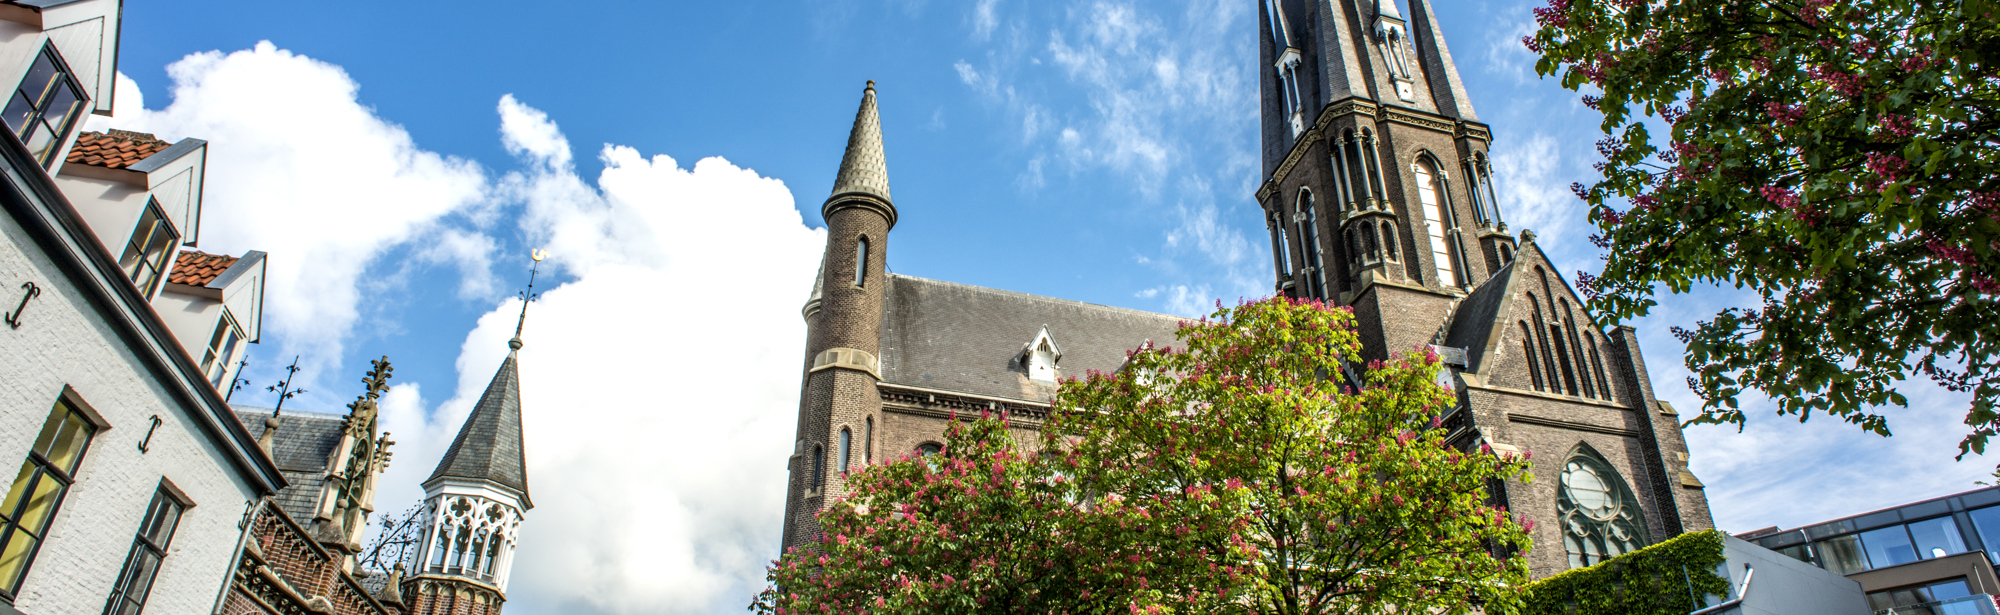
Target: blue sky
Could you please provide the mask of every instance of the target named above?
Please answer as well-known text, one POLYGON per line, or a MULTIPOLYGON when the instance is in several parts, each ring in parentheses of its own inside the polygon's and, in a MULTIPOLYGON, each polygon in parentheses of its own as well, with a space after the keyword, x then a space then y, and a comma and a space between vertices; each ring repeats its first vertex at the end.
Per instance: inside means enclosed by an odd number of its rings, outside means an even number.
MULTIPOLYGON (((535 510, 528 513, 510 613, 738 613, 761 582, 761 563, 775 553, 804 329, 798 318, 821 247, 820 216, 864 81, 878 81, 890 175, 901 219, 890 239, 889 267, 900 273, 1149 310, 1195 315, 1216 300, 1268 293, 1270 257, 1257 207, 1255 5, 1251 0, 1172 1, 876 0, 542 3, 450 0, 418 3, 143 2, 126 5, 118 116, 91 124, 210 139, 212 155, 203 249, 269 251, 273 264, 270 315, 238 403, 267 404, 278 367, 301 354, 310 393, 287 405, 333 412, 349 400, 367 359, 388 354, 398 368, 384 417, 401 444, 378 505, 384 513, 404 508, 505 351, 531 246, 551 248, 545 298, 531 313, 522 365, 535 510)), ((1989 461, 1951 462, 1966 399, 1916 383, 1888 441, 1822 418, 1800 426, 1753 402, 1751 428, 1689 428, 1694 464, 1725 530, 1799 524, 1971 488, 1989 461)), ((1532 75, 1532 60, 1516 41, 1532 27, 1527 0, 1435 0, 1441 23, 1481 118, 1493 126, 1501 206, 1513 229, 1532 228, 1569 277, 1597 262, 1569 183, 1590 177, 1597 120, 1569 93, 1532 75)), ((1657 392, 1687 412, 1696 408, 1667 325, 1688 324, 1739 297, 1713 290, 1670 300, 1640 328, 1657 392)))

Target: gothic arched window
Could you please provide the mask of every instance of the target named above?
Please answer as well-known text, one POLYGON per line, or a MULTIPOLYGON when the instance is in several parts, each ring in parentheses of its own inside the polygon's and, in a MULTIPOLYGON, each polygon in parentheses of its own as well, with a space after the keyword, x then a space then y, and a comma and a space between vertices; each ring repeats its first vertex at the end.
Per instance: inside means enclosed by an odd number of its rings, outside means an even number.
POLYGON ((1546 390, 1540 367, 1537 362, 1533 330, 1526 321, 1520 321, 1519 325, 1523 336, 1524 356, 1530 370, 1531 382, 1535 390, 1540 391, 1546 390))
POLYGON ((859 238, 857 247, 856 270, 854 284, 857 286, 865 286, 866 276, 869 266, 869 262, 870 242, 866 236, 859 238))
POLYGON ((1393 223, 1384 221, 1381 229, 1383 252, 1387 259, 1391 261, 1400 261, 1397 239, 1397 230, 1393 223))
POLYGON ((1442 177, 1428 159, 1419 159, 1412 167, 1416 183, 1420 207, 1434 260, 1434 266, 1440 286, 1453 287, 1461 285, 1449 246, 1446 233, 1450 226, 1446 216, 1446 208, 1440 187, 1442 177))
POLYGON ((489 538, 483 571, 483 573, 489 577, 493 575, 499 554, 501 543, 501 537, 497 532, 489 538))
POLYGON ((851 442, 852 438, 851 431, 847 428, 843 427, 840 432, 839 437, 839 463, 838 470, 840 474, 844 476, 848 472, 851 465, 851 442))
POLYGON ((1325 298, 1323 269, 1317 237, 1316 209, 1313 202, 1313 194, 1309 191, 1302 191, 1299 197, 1298 210, 1302 215, 1300 236, 1302 244, 1303 256, 1310 270, 1307 282, 1310 286, 1309 293, 1316 298, 1325 298))
POLYGON ((485 548, 488 535, 485 531, 480 531, 475 536, 471 544, 471 548, 469 551, 470 560, 466 567, 469 572, 476 572, 482 568, 481 561, 486 552, 485 548))
POLYGON ((825 451, 823 446, 815 444, 814 449, 812 480, 812 484, 809 488, 814 491, 819 490, 824 484, 825 451))
POLYGON ((1571 568, 1590 566, 1649 544, 1644 514, 1629 486, 1603 457, 1586 444, 1580 443, 1570 454, 1564 464, 1560 479, 1557 503, 1559 524, 1571 568))
POLYGON ((869 416, 865 421, 863 450, 864 454, 864 463, 872 464, 873 435, 874 419, 869 416))
POLYGON ((942 445, 930 442, 926 442, 917 446, 917 451, 920 456, 927 457, 940 454, 943 450, 942 445))
POLYGON ((440 528, 436 534, 435 546, 430 567, 434 571, 442 572, 445 567, 450 540, 448 528, 440 528))
POLYGON ((1267 222, 1272 234, 1274 265, 1278 277, 1282 279, 1290 275, 1290 263, 1288 247, 1285 231, 1285 223, 1283 219, 1282 208, 1269 213, 1267 222))
POLYGON ((1376 228, 1373 222, 1363 222, 1361 229, 1365 259, 1370 262, 1380 261, 1380 257, 1379 246, 1377 242, 1376 228))

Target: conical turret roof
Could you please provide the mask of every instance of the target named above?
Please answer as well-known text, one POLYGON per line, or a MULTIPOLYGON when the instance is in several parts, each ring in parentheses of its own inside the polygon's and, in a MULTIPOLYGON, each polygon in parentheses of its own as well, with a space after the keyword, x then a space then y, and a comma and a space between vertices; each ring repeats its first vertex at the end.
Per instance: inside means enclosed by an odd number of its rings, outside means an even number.
POLYGON ((852 129, 841 167, 831 194, 835 197, 845 194, 856 193, 871 195, 885 201, 891 200, 874 83, 871 79, 866 88, 852 129))
POLYGON ((426 483, 445 477, 484 480, 519 491, 524 509, 531 509, 522 441, 521 406, 519 391, 518 348, 517 344, 504 361, 458 433, 450 448, 426 483))

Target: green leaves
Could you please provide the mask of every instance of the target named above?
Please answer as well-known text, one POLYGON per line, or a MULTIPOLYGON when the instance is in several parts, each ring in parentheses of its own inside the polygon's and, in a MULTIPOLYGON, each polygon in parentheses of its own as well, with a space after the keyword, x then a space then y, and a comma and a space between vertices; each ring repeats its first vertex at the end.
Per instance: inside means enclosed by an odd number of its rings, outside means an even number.
POLYGON ((1367 367, 1360 382, 1343 383, 1344 361, 1361 351, 1349 310, 1279 298, 1238 305, 1180 330, 1180 348, 1138 348, 1120 371, 1064 382, 1035 450, 1014 442, 1002 416, 952 423, 944 462, 907 459, 868 468, 849 479, 853 495, 819 516, 827 537, 813 549, 795 550, 776 563, 753 610, 765 613, 869 612, 874 613, 1316 613, 1393 612, 1510 613, 1518 609, 1530 540, 1518 520, 1487 502, 1486 488, 1502 480, 1528 480, 1526 460, 1448 447, 1437 421, 1454 410, 1455 398, 1436 384, 1439 360, 1426 352, 1367 367))
POLYGON ((1608 255, 1590 306, 1616 320, 1645 316, 1655 304, 1656 288, 1682 294, 1697 284, 1727 284, 1754 292, 1761 304, 1730 308, 1682 335, 1694 390, 1707 401, 1696 422, 1743 423, 1736 396, 1752 390, 1775 397, 1781 414, 1827 413, 1881 434, 1890 433, 1880 407, 1907 403, 1895 387, 1920 374, 1951 390, 1974 393, 1961 453, 1980 450, 2000 419, 1988 411, 2000 389, 2000 352, 1993 335, 2000 327, 2000 145, 2000 11, 1993 0, 1920 0, 1728 2, 1709 0, 1556 0, 1536 13, 1542 28, 1523 42, 1543 55, 1537 69, 1576 90, 1597 89, 1607 142, 1601 180, 1581 189, 1608 255), (1647 126, 1668 128, 1664 146, 1653 146, 1647 126))
POLYGON ((1725 562, 1723 533, 1715 531, 1685 534, 1620 556, 1601 564, 1567 571, 1528 585, 1525 615, 1680 615, 1701 609, 1696 596, 1729 595, 1728 580, 1714 571, 1725 562))

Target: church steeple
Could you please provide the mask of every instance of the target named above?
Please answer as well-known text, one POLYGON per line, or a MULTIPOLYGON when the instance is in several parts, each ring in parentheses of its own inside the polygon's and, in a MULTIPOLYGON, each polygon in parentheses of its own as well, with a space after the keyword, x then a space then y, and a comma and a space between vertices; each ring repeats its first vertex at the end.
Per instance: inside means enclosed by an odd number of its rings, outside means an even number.
POLYGON ((449 612, 473 615, 499 615, 504 602, 523 512, 532 509, 525 463, 520 392, 519 353, 524 346, 521 336, 528 305, 538 298, 533 288, 540 261, 547 257, 547 251, 536 250, 528 289, 521 293, 524 302, 507 355, 431 476, 423 484, 425 525, 420 543, 407 567, 413 574, 402 582, 400 593, 410 604, 409 613, 449 612))
MULTIPOLYGON (((831 206, 837 201, 853 197, 871 197, 887 205, 891 200, 874 83, 871 79, 865 88, 861 104, 853 125, 840 169, 827 205, 831 206)), ((894 208, 890 206, 889 218, 893 226, 894 208)))

